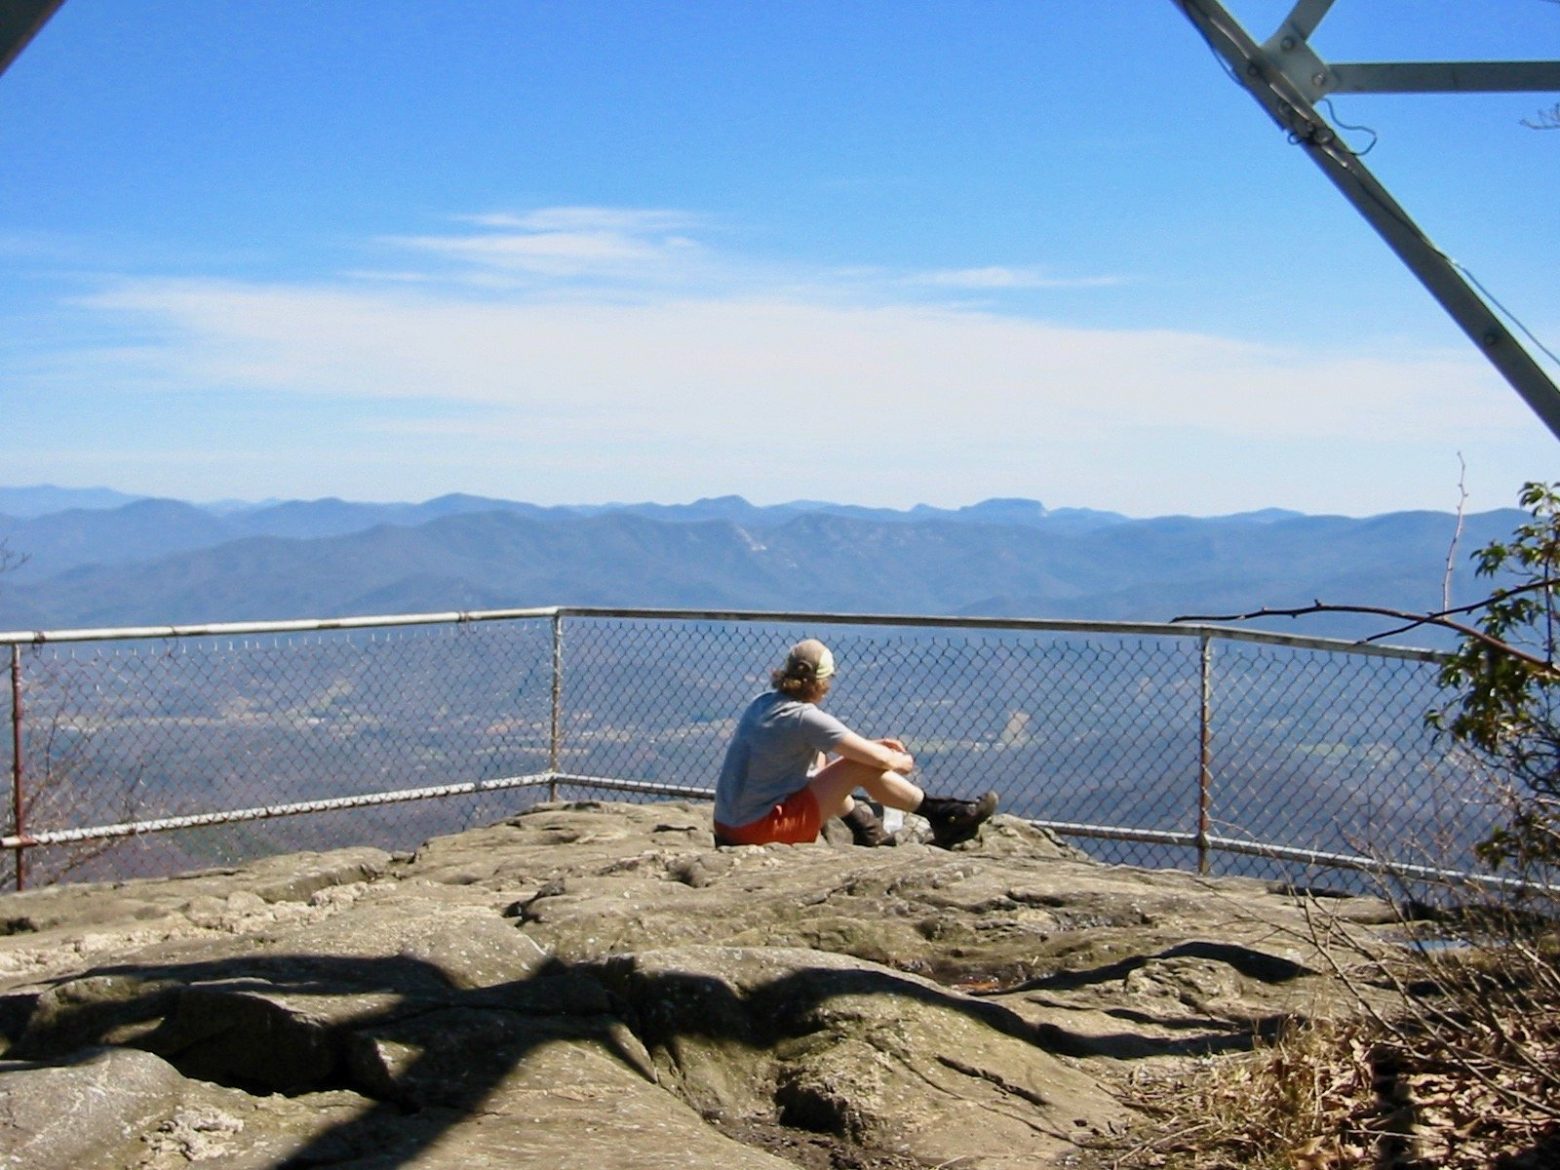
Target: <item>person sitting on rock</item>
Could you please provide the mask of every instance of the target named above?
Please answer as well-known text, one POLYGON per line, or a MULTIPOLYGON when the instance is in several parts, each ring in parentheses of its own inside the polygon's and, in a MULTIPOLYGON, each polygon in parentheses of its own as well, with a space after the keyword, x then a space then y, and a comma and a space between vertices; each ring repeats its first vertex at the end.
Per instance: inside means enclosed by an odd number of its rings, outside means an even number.
POLYGON ((859 789, 884 806, 919 815, 931 823, 933 842, 946 848, 972 837, 997 808, 997 794, 989 792, 976 801, 931 797, 908 778, 916 763, 898 739, 864 739, 818 705, 829 691, 836 666, 831 652, 822 642, 810 638, 793 646, 783 667, 771 673, 773 688, 754 699, 744 711, 725 756, 716 791, 714 815, 716 843, 726 845, 814 842, 826 818, 842 816, 858 845, 879 846, 893 841, 870 806, 852 796, 859 789))

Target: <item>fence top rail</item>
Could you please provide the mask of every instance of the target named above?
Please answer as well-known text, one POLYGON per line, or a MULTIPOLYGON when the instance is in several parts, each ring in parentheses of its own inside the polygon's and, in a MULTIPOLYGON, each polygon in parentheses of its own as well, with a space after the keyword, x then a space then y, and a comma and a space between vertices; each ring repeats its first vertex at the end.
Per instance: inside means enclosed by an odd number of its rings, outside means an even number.
POLYGON ((559 615, 582 617, 805 623, 825 625, 884 626, 986 630, 1210 638, 1433 662, 1440 662, 1446 655, 1434 650, 1348 640, 1292 635, 1205 623, 1157 623, 1077 619, 1003 618, 999 617, 730 610, 710 611, 563 606, 557 608, 559 615))
POLYGON ((559 607, 536 607, 532 608, 485 611, 453 611, 398 615, 368 615, 321 619, 297 619, 177 625, 0 632, 0 645, 70 643, 277 634, 351 630, 527 619, 550 618, 559 613, 559 607))
POLYGON ((1432 650, 1329 638, 1310 637, 1202 623, 1155 623, 1058 619, 781 611, 713 610, 572 606, 565 605, 509 609, 206 624, 0 632, 0 646, 280 634, 574 617, 648 620, 740 622, 1038 632, 1216 639, 1437 663, 1445 655, 1432 650))

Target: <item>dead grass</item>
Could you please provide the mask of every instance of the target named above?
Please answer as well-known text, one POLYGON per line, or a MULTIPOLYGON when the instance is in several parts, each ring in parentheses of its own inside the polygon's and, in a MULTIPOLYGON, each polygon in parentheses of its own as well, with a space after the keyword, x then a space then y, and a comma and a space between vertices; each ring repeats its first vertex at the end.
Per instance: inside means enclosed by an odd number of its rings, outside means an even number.
POLYGON ((1371 1102, 1371 1076, 1357 1026, 1306 1023, 1291 1025, 1270 1041, 1259 1041, 1249 1056, 1208 1058, 1175 1077, 1158 1075, 1133 1079, 1126 1091, 1133 1107, 1153 1119, 1106 1153, 1100 1164, 1123 1170, 1213 1170, 1226 1167, 1256 1170, 1330 1165, 1321 1156, 1353 1157, 1349 1165, 1363 1165, 1363 1137, 1352 1134, 1353 1121, 1371 1102))
POLYGON ((1357 1012, 1347 1019, 1296 1023, 1243 1056, 1210 1059, 1174 1077, 1138 1078, 1127 1087, 1128 1099, 1151 1120, 1125 1138, 1098 1150, 1100 1166, 1120 1170, 1324 1170, 1367 1167, 1383 1170, 1549 1170, 1560 1168, 1560 952, 1553 937, 1523 931, 1477 946, 1409 952, 1397 960, 1335 968, 1354 994, 1357 1012))

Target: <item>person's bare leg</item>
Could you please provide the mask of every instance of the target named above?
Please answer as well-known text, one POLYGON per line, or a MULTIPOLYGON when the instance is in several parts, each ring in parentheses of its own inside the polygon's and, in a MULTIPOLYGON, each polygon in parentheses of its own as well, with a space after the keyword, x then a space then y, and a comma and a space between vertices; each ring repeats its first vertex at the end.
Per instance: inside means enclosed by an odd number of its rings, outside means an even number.
POLYGON ((848 814, 854 806, 853 793, 859 788, 886 807, 913 813, 921 805, 924 795, 922 789, 902 774, 878 769, 871 765, 838 758, 813 775, 808 784, 817 801, 822 819, 848 814))

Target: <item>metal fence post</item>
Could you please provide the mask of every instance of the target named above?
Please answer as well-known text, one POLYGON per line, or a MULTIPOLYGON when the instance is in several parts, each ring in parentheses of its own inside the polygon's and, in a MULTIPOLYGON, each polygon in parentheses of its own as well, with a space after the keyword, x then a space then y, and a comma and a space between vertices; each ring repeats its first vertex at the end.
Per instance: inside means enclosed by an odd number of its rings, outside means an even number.
POLYGON ((11 685, 12 787, 12 810, 13 832, 18 841, 15 850, 15 889, 21 892, 25 887, 25 854, 24 795, 23 712, 21 647, 14 643, 11 647, 11 685))
POLYGON ((563 615, 555 612, 552 617, 552 670, 548 769, 549 775, 549 801, 556 801, 558 789, 557 780, 560 762, 561 710, 563 683, 563 615))
POLYGON ((1199 766, 1197 831, 1196 840, 1199 873, 1206 874, 1210 871, 1210 846, 1209 839, 1212 772, 1211 761, 1212 645, 1211 637, 1205 633, 1200 636, 1199 766))

